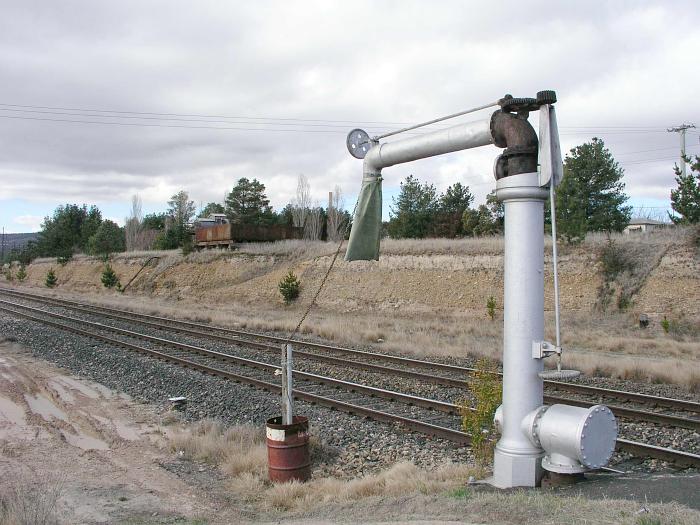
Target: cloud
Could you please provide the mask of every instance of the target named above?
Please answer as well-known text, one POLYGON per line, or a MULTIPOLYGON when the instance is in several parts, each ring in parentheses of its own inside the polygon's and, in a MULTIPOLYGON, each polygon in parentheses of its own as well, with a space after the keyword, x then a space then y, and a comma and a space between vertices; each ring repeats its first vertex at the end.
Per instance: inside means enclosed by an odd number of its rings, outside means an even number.
POLYGON ((26 227, 30 229, 30 231, 38 231, 42 222, 44 218, 39 216, 31 215, 20 215, 22 216, 17 216, 12 219, 12 223, 26 227))
MULTIPOLYGON (((399 2, 306 2, 303 7, 286 2, 226 3, 212 1, 193 4, 168 1, 110 3, 74 1, 55 6, 38 1, 6 6, 0 25, 0 149, 0 199, 26 199, 41 202, 123 202, 126 209, 131 194, 139 193, 147 204, 164 208, 170 195, 184 188, 196 202, 220 201, 240 176, 256 177, 266 184, 273 206, 280 208, 293 196, 299 172, 310 178, 314 198, 322 202, 337 183, 350 196, 360 187, 361 165, 345 151, 345 133, 357 125, 377 132, 491 101, 508 92, 527 97, 542 89, 557 89, 559 122, 565 151, 596 135, 603 138, 626 171, 627 190, 634 198, 668 199, 678 138, 664 128, 693 118, 693 88, 700 80, 697 68, 689 67, 700 40, 690 17, 680 15, 694 10, 691 2, 554 4, 536 1, 527 11, 541 14, 520 23, 504 23, 504 12, 517 17, 524 7, 515 0, 490 7, 455 0, 432 3, 408 0, 399 2), (12 107, 4 104, 143 112, 149 115, 12 107), (156 115, 152 113, 186 114, 200 116, 156 115)), ((456 181, 471 185, 479 201, 490 191, 494 147, 388 168, 384 174, 387 187, 394 187, 411 172, 441 189, 456 181)), ((689 143, 697 150, 697 135, 689 135, 689 143)))

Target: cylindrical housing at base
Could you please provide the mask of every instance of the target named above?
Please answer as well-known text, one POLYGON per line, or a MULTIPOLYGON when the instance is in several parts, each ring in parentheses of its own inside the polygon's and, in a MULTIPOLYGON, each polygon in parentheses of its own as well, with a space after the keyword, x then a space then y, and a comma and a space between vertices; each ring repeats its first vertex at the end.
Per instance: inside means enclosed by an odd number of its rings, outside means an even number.
POLYGON ((617 437, 617 424, 614 416, 608 407, 600 405, 585 408, 559 404, 543 406, 534 411, 523 420, 522 430, 534 444, 540 445, 544 450, 546 455, 543 461, 543 467, 548 470, 560 473, 575 473, 602 467, 608 462, 614 451, 617 437))
POLYGON ((294 416, 292 424, 283 426, 281 416, 266 420, 266 437, 268 453, 268 461, 269 479, 274 482, 303 481, 310 479, 311 471, 311 464, 309 448, 308 418, 300 416, 294 416))

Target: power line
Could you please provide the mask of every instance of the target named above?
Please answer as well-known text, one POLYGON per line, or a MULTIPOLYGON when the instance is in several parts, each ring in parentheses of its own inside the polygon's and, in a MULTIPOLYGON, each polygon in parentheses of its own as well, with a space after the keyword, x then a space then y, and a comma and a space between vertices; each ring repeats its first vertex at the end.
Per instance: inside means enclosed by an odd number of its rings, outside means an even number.
MULTIPOLYGON (((241 124, 269 125, 288 126, 302 126, 329 128, 341 128, 346 131, 349 125, 331 124, 305 124, 290 122, 265 122, 253 120, 242 120, 238 121, 232 120, 187 119, 183 118, 167 117, 157 117, 130 115, 100 115, 100 117, 126 119, 165 121, 195 122, 210 123, 241 124)), ((25 110, 0 108, 0 111, 9 111, 27 113, 73 116, 96 118, 98 115, 87 113, 66 112, 35 110, 25 110)))
MULTIPOLYGON (((305 119, 278 117, 229 116, 215 115, 189 114, 179 113, 169 113, 147 112, 79 108, 71 108, 47 106, 10 104, 0 102, 0 106, 51 110, 72 111, 92 112, 99 113, 110 113, 130 115, 149 115, 173 117, 215 118, 233 120, 239 119, 276 121, 277 120, 284 121, 315 122, 352 123, 357 122, 352 120, 305 119)), ((365 121, 365 123, 374 124, 392 124, 396 125, 407 124, 403 122, 377 121, 365 121)))
MULTIPOLYGON (((613 156, 616 158, 623 156, 643 153, 663 151, 673 150, 677 149, 674 147, 671 147, 667 148, 659 148, 653 149, 641 150, 630 152, 625 152, 619 153, 613 156)), ((699 146, 691 146, 691 148, 697 147, 699 146)))
MULTIPOLYGON (((352 125, 361 122, 357 120, 317 119, 291 118, 287 117, 234 116, 200 114, 130 111, 106 109, 74 108, 55 106, 25 105, 5 103, 0 103, 0 106, 6 106, 5 111, 13 111, 40 112, 30 110, 47 110, 77 112, 97 113, 96 117, 127 118, 135 118, 139 115, 143 116, 166 117, 165 120, 178 120, 184 118, 223 119, 227 121, 234 120, 242 120, 302 122, 340 123, 352 125), (111 113, 115 115, 100 115, 104 113, 111 113), (14 110, 8 108, 24 108, 14 110)), ((582 130, 628 130, 641 132, 665 130, 665 126, 602 126, 560 126, 559 129, 582 130)), ((415 125, 411 122, 382 121, 360 121, 366 124, 395 125, 415 125)))
POLYGON ((37 121, 59 122, 88 124, 96 124, 122 126, 147 127, 169 128, 192 129, 234 130, 245 131, 261 131, 309 133, 335 133, 346 134, 346 131, 338 130, 322 130, 300 129, 284 129, 262 128, 231 127, 217 126, 193 126, 169 124, 134 123, 126 122, 90 121, 71 119, 59 119, 36 117, 20 116, 0 115, 0 118, 11 119, 37 121))
POLYGON ((621 162, 625 165, 643 164, 648 163, 667 161, 672 160, 676 160, 676 157, 661 157, 663 158, 648 159, 644 159, 628 161, 621 162))

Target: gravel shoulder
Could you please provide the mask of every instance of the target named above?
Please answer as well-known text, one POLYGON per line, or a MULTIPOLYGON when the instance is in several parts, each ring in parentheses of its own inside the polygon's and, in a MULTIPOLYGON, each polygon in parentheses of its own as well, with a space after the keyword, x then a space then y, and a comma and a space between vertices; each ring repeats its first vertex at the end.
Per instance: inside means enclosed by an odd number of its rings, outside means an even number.
POLYGON ((219 517, 211 512, 220 505, 226 494, 197 486, 192 476, 178 475, 164 467, 174 460, 166 447, 168 427, 163 425, 163 414, 101 384, 81 378, 32 356, 30 350, 17 343, 0 343, 0 472, 0 491, 5 497, 24 498, 26 503, 47 508, 54 504, 57 517, 64 523, 192 523, 202 518, 212 523, 230 523, 239 519, 241 511, 229 506, 219 517))

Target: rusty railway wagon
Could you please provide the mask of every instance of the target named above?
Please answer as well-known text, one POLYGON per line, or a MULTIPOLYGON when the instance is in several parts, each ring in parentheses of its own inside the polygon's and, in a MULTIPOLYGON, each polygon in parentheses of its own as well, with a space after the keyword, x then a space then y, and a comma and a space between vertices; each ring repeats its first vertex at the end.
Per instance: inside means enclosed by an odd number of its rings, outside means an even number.
POLYGON ((251 225, 224 223, 200 223, 195 226, 195 246, 198 250, 210 248, 226 248, 233 249, 237 243, 246 242, 269 242, 286 239, 298 239, 302 238, 303 229, 286 225, 251 225))

